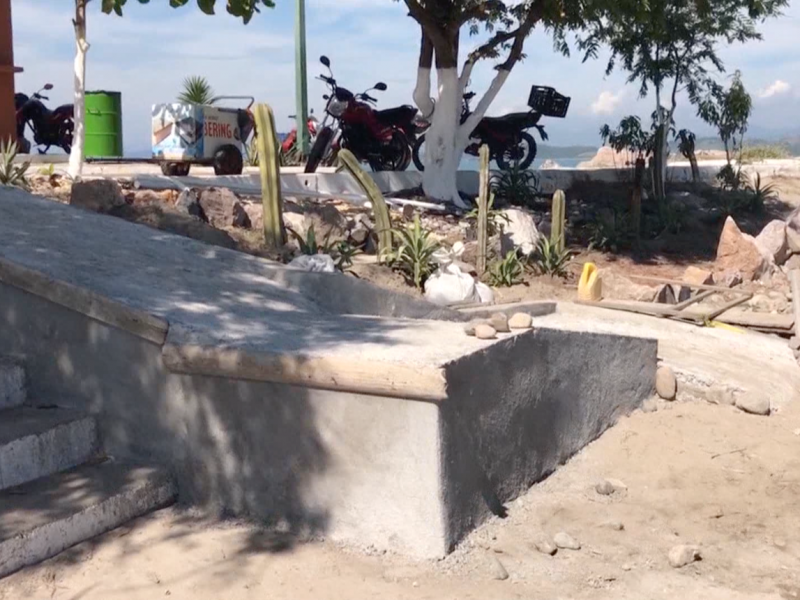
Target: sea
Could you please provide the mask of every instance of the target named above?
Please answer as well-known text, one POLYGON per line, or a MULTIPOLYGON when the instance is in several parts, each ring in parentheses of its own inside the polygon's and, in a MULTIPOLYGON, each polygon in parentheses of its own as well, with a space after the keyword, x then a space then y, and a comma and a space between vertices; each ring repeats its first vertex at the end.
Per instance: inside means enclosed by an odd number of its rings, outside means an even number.
MULTIPOLYGON (((555 163, 562 168, 576 168, 579 163, 589 160, 591 158, 581 157, 579 158, 573 157, 567 158, 558 158, 542 159, 536 158, 531 167, 533 169, 538 169, 545 160, 549 160, 555 163)), ((460 163, 459 170, 468 171, 479 171, 479 158, 465 154, 460 163)), ((489 168, 495 169, 498 167, 493 160, 489 168)), ((410 170, 415 168, 412 163, 410 170)))

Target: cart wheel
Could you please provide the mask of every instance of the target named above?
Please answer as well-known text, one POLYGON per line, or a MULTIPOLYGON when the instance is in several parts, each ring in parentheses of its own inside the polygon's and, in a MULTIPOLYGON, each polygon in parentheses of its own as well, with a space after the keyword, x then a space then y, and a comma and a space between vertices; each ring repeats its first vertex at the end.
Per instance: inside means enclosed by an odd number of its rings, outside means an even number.
POLYGON ((234 145, 228 144, 222 146, 215 151, 213 159, 213 166, 216 175, 240 175, 243 170, 243 158, 241 152, 234 145))
POLYGON ((187 162, 183 163, 174 163, 162 162, 160 166, 163 174, 170 177, 179 176, 188 176, 190 170, 191 164, 187 162))

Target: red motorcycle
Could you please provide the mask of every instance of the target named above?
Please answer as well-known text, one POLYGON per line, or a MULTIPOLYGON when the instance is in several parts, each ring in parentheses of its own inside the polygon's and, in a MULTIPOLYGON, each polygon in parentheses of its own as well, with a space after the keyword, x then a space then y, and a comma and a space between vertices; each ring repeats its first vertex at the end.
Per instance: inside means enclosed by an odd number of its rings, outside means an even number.
MULTIPOLYGON (((295 128, 286 136, 281 145, 281 149, 284 154, 287 154, 293 151, 297 138, 297 129, 295 128)), ((312 110, 307 121, 307 126, 310 139, 313 145, 313 143, 317 135, 318 121, 314 115, 312 110)), ((295 121, 296 115, 291 115, 289 118, 295 121)))
POLYGON ((62 105, 51 111, 41 101, 50 99, 40 93, 53 89, 52 84, 46 84, 42 89, 30 96, 21 93, 15 94, 15 104, 17 131, 17 142, 20 153, 30 153, 31 144, 25 137, 25 129, 28 125, 33 132, 34 144, 46 147, 38 150, 40 154, 45 154, 51 146, 59 147, 68 154, 71 150, 74 128, 74 109, 72 104, 62 105))
POLYGON ((403 171, 409 166, 411 159, 410 144, 416 134, 415 118, 417 109, 408 105, 380 111, 373 108, 378 101, 367 93, 373 90, 384 91, 388 88, 382 81, 361 94, 355 94, 337 85, 330 68, 330 60, 323 55, 319 60, 329 71, 329 76, 322 75, 317 78, 329 85, 331 92, 323 97, 327 102, 322 126, 309 154, 305 172, 313 173, 324 159, 335 156, 340 148, 347 148, 359 161, 368 163, 373 171, 403 171))

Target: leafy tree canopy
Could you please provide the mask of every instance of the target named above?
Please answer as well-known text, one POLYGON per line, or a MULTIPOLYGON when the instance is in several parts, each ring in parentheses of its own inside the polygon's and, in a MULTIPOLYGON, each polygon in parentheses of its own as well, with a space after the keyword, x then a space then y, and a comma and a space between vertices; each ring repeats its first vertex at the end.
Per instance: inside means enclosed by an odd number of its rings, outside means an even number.
MULTIPOLYGON (((255 13, 260 12, 261 5, 272 9, 274 6, 274 0, 226 0, 226 8, 228 13, 238 18, 242 18, 243 23, 247 24, 255 13)), ((113 12, 119 16, 123 14, 123 8, 126 4, 128 0, 101 0, 103 13, 109 14, 113 12)), ((197 5, 202 12, 209 15, 215 15, 215 10, 216 0, 196 0, 197 5)), ((190 2, 190 0, 169 0, 170 6, 174 8, 182 7, 190 2)), ((142 4, 148 4, 151 0, 137 0, 142 4)))

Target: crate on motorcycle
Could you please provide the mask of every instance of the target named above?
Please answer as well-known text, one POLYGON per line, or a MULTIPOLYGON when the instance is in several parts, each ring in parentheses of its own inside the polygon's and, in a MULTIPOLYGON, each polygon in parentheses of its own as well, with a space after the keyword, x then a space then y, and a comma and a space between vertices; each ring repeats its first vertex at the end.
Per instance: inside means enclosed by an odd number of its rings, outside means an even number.
POLYGON ((545 116, 560 118, 565 118, 572 98, 561 95, 553 87, 539 86, 532 86, 528 102, 528 106, 535 111, 545 116))

